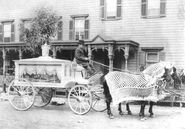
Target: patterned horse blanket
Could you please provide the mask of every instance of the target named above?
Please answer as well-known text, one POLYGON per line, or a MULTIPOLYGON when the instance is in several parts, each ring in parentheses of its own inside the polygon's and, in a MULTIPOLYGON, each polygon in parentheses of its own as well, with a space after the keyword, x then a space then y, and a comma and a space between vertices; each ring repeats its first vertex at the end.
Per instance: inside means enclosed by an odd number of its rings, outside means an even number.
POLYGON ((113 103, 113 105, 119 104, 120 102, 127 101, 137 101, 141 100, 152 101, 156 102, 157 101, 160 99, 162 99, 166 96, 162 95, 158 95, 156 81, 157 83, 157 78, 161 77, 164 73, 164 68, 169 67, 167 68, 172 67, 172 66, 165 62, 161 62, 152 65, 147 68, 140 74, 133 74, 125 72, 120 72, 116 71, 110 72, 105 76, 106 81, 109 88, 110 93, 112 97, 113 103))
POLYGON ((143 73, 144 74, 151 75, 149 76, 155 77, 153 76, 157 77, 160 77, 164 74, 165 70, 164 68, 171 69, 172 69, 173 65, 172 63, 168 62, 161 61, 161 62, 156 63, 151 65, 144 70, 143 73))
POLYGON ((112 97, 113 103, 113 105, 116 105, 124 101, 128 102, 129 101, 144 100, 153 101, 157 101, 157 92, 156 85, 150 85, 152 80, 153 83, 152 77, 151 79, 150 76, 146 76, 143 74, 139 74, 137 75, 124 72, 120 72, 116 71, 115 72, 111 72, 106 75, 105 77, 107 84, 109 88, 110 93, 112 97))

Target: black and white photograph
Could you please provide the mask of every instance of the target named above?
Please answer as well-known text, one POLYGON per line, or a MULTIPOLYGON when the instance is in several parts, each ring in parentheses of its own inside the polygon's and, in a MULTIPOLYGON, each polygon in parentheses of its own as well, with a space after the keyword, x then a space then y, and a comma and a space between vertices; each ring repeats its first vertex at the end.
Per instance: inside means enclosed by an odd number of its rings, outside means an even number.
POLYGON ((0 0, 0 129, 185 129, 185 19, 185 0, 0 0))

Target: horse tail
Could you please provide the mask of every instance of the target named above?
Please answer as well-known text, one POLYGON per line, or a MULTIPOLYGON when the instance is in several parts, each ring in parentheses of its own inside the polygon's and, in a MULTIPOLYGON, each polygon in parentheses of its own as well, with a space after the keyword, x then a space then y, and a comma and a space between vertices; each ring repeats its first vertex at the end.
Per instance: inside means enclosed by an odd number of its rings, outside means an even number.
POLYGON ((107 102, 110 102, 108 103, 112 102, 112 97, 109 90, 109 87, 108 87, 106 79, 104 79, 103 84, 104 94, 107 102))

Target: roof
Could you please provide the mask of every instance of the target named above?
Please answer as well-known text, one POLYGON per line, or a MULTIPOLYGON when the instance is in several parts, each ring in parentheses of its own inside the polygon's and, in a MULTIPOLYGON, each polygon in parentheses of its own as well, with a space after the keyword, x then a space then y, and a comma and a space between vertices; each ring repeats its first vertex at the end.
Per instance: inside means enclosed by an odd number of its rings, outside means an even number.
POLYGON ((53 58, 49 56, 41 56, 37 58, 22 59, 20 60, 13 60, 16 62, 26 64, 41 64, 43 63, 46 64, 44 63, 49 64, 56 64, 67 63, 71 63, 71 61, 70 60, 56 59, 53 58))
POLYGON ((115 39, 109 36, 106 36, 98 35, 94 37, 91 41, 87 41, 86 44, 98 45, 99 44, 110 44, 125 45, 130 45, 138 47, 139 45, 140 44, 136 42, 128 39, 115 39))

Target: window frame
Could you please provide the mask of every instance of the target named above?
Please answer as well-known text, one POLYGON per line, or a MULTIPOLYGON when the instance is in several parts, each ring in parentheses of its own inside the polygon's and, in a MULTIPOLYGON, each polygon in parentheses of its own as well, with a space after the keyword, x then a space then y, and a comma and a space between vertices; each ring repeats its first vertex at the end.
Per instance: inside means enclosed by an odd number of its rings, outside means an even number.
MULTIPOLYGON (((27 29, 31 29, 26 27, 25 26, 26 22, 29 23, 30 22, 31 23, 32 18, 24 18, 26 19, 21 19, 21 21, 20 25, 22 25, 24 29, 26 28, 27 29)), ((20 33, 20 30, 19 33, 19 40, 20 42, 24 42, 25 34, 20 33)))
POLYGON ((164 51, 164 47, 160 46, 162 47, 141 47, 141 51, 139 53, 139 65, 142 66, 142 65, 145 66, 149 66, 151 64, 156 63, 160 61, 165 61, 166 57, 166 52, 164 51), (147 53, 157 53, 158 55, 157 60, 148 60, 147 57, 148 59, 147 55, 148 57, 147 53))
POLYGON ((25 23, 27 22, 31 22, 32 18, 24 18, 26 19, 21 19, 21 22, 24 26, 25 28, 25 23))
POLYGON ((58 21, 57 26, 57 30, 56 34, 57 38, 58 41, 62 41, 63 39, 63 28, 64 30, 63 25, 64 27, 63 23, 64 24, 62 20, 62 18, 58 21), (61 24, 61 28, 59 28, 60 22, 61 24), (59 33, 61 33, 61 37, 59 37, 59 33), (60 40, 60 38, 61 38, 61 39, 60 40))
POLYGON ((90 26, 88 16, 90 15, 86 14, 82 14, 78 15, 71 15, 71 19, 69 25, 69 40, 75 40, 76 41, 80 39, 76 39, 76 35, 75 20, 77 19, 82 20, 80 19, 84 20, 84 29, 83 33, 84 31, 83 36, 83 40, 88 40, 89 38, 90 32, 89 34, 90 29, 90 26))
POLYGON ((146 54, 146 63, 155 63, 159 62, 159 52, 157 51, 147 51, 146 54), (149 54, 156 54, 157 58, 156 60, 149 60, 148 58, 149 54))
POLYGON ((156 1, 160 3, 157 3, 158 5, 158 8, 156 5, 155 8, 150 8, 148 7, 152 5, 149 5, 153 2, 153 0, 148 0, 148 6, 147 4, 148 9, 147 7, 148 17, 159 17, 160 13, 160 8, 161 0, 156 1), (154 13, 154 10, 158 11, 157 12, 157 14, 154 13), (149 12, 150 12, 150 13, 149 14, 149 12), (149 4, 149 3, 150 3, 150 4, 149 4))
POLYGON ((160 0, 159 3, 159 12, 158 10, 159 14, 155 15, 149 15, 148 12, 149 12, 148 5, 149 4, 148 0, 141 0, 141 18, 153 19, 154 18, 161 18, 166 17, 167 13, 166 15, 166 10, 167 0, 160 0))
POLYGON ((2 42, 4 43, 8 43, 15 42, 15 29, 14 20, 4 20, 6 21, 1 21, 2 31, 1 36, 2 34, 2 42), (10 39, 7 41, 5 41, 4 32, 5 32, 4 29, 4 25, 6 24, 10 24, 10 37, 5 37, 8 38, 10 39))
POLYGON ((84 40, 85 39, 85 18, 83 17, 79 18, 75 18, 74 21, 74 36, 75 40, 84 40), (81 31, 78 32, 76 27, 75 24, 76 26, 76 21, 79 21, 77 20, 82 20, 84 22, 83 26, 84 25, 83 31, 83 35, 81 35, 81 31), (78 34, 79 38, 79 39, 76 38, 77 34, 76 36, 76 32, 80 33, 78 34), (84 37, 82 39, 79 37, 84 37))
POLYGON ((116 7, 115 16, 107 16, 107 0, 100 0, 100 17, 102 21, 108 21, 121 20, 122 18, 122 13, 123 15, 122 10, 122 5, 123 1, 122 3, 123 0, 116 0, 116 7))
POLYGON ((64 24, 62 20, 62 16, 58 18, 60 19, 59 20, 56 26, 57 26, 57 28, 56 33, 54 37, 51 37, 51 40, 54 41, 63 41, 63 28, 64 30, 63 25, 64 24), (62 28, 59 28, 59 26, 60 24, 61 26, 60 27, 62 28), (59 32, 61 35, 62 36, 59 36, 59 32))
MULTIPOLYGON (((117 0, 115 0, 116 3, 113 4, 116 4, 114 8, 115 8, 115 12, 112 12, 115 14, 113 15, 108 16, 108 13, 111 13, 107 11, 109 10, 107 9, 108 5, 108 0, 105 0, 106 12, 107 16, 106 14, 106 18, 110 20, 111 19, 116 19, 117 11, 117 4, 117 0)), ((110 3, 109 2, 109 4, 110 4, 110 3)))
POLYGON ((4 23, 3 24, 3 42, 10 42, 11 40, 11 31, 12 27, 11 26, 11 22, 6 22, 4 23), (9 26, 10 28, 7 32, 5 29, 5 26, 9 26), (5 36, 6 33, 10 34, 8 35, 10 36, 5 36), (5 40, 8 39, 8 41, 5 40))

